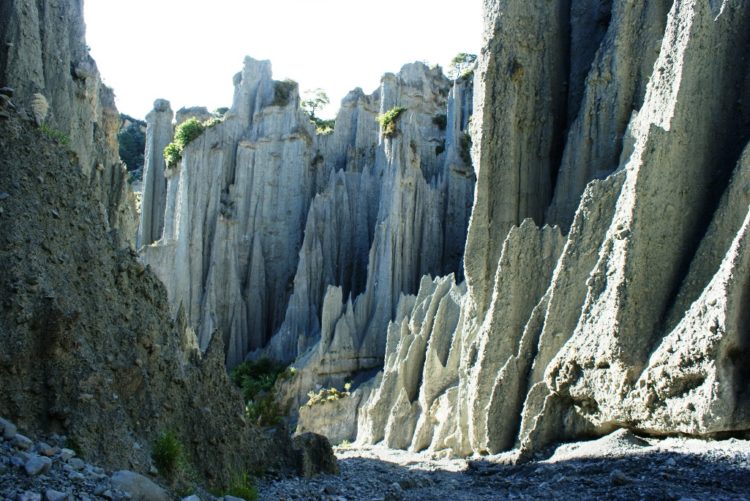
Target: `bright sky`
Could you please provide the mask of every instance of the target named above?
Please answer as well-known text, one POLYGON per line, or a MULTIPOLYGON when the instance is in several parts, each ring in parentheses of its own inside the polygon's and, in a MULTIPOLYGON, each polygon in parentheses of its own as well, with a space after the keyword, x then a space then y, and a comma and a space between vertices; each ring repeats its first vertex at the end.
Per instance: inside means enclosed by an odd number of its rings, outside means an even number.
POLYGON ((290 78, 299 82, 301 90, 323 88, 333 104, 321 114, 333 118, 341 100, 349 90, 360 86, 367 94, 377 89, 382 73, 398 71, 403 64, 419 60, 446 66, 452 57, 459 52, 479 53, 482 25, 481 0, 380 0, 373 2, 340 0, 84 0, 88 44, 106 84, 114 88, 119 111, 141 119, 150 111, 156 97, 169 99, 174 111, 184 106, 206 106, 209 110, 230 105, 233 92, 232 76, 241 70, 244 56, 271 60, 275 80, 290 78))

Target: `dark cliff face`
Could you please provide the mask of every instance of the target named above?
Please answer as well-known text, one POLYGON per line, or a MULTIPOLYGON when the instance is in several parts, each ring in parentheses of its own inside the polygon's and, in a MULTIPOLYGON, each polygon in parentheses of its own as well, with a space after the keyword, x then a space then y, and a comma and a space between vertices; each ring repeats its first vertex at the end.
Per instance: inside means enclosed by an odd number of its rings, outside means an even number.
POLYGON ((83 3, 79 0, 44 0, 36 2, 24 0, 7 0, 0 7, 0 85, 12 87, 15 91, 15 102, 31 114, 32 104, 42 98, 49 108, 40 121, 48 128, 64 134, 68 139, 68 147, 77 154, 80 166, 106 215, 109 228, 118 230, 118 246, 133 242, 137 222, 133 201, 126 182, 127 176, 118 156, 117 134, 119 121, 112 90, 102 83, 94 60, 90 57, 85 41, 85 27, 83 19, 83 3))
POLYGON ((223 350, 219 341, 202 356, 184 322, 170 319, 164 288, 157 278, 140 264, 130 250, 117 250, 116 241, 107 229, 93 190, 78 167, 75 155, 14 114, 0 122, 0 194, 0 258, 4 264, 0 270, 0 382, 0 408, 26 432, 60 433, 77 441, 85 458, 113 468, 150 469, 150 449, 158 435, 170 429, 176 432, 186 449, 190 464, 210 483, 225 484, 234 471, 261 471, 289 464, 289 441, 283 437, 274 439, 245 422, 242 398, 228 380, 223 363, 223 350))

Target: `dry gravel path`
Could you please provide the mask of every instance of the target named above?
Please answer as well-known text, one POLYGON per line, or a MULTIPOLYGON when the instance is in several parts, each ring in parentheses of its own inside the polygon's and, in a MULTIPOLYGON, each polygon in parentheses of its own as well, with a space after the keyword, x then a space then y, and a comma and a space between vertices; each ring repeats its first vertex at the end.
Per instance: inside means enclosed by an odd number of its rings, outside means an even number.
POLYGON ((341 474, 337 476, 322 476, 312 480, 294 479, 264 482, 260 485, 261 499, 266 500, 432 500, 553 499, 662 499, 670 500, 715 499, 750 500, 750 441, 734 439, 715 441, 679 438, 660 439, 640 438, 622 430, 595 441, 566 444, 550 450, 533 461, 516 465, 507 464, 508 455, 469 460, 444 458, 374 447, 336 448, 341 474))

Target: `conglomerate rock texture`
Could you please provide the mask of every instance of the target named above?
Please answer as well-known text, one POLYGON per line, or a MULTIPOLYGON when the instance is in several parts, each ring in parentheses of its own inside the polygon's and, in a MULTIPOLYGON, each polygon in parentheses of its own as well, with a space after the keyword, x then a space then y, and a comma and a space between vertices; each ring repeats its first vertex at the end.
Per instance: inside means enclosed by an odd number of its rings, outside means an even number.
POLYGON ((486 1, 485 44, 477 69, 473 121, 474 157, 478 180, 465 253, 466 287, 455 285, 450 278, 424 279, 417 297, 405 297, 388 334, 384 371, 365 390, 368 396, 358 410, 357 440, 416 450, 449 450, 456 454, 495 453, 518 448, 522 457, 554 441, 604 434, 619 426, 657 435, 743 433, 750 429, 750 339, 747 318, 750 285, 748 172, 750 155, 750 5, 741 1, 706 2, 691 0, 632 2, 626 0, 553 2, 509 0, 486 1))
MULTIPOLYGON (((385 74, 380 88, 369 96, 356 88, 344 99, 332 134, 320 135, 300 107, 296 83, 272 81, 270 62, 246 59, 243 71, 235 77, 235 101, 222 120, 188 145, 178 166, 166 170, 167 190, 145 192, 143 218, 155 240, 156 219, 163 218, 163 231, 153 245, 144 237, 141 255, 166 285, 174 312, 183 306, 189 321, 198 331, 201 348, 207 346, 216 329, 223 334, 230 368, 252 352, 288 362, 303 356, 312 372, 298 378, 295 392, 303 396, 327 375, 338 384, 354 374, 382 367, 387 325, 394 315, 401 293, 415 293, 423 274, 459 273, 474 186, 465 133, 472 108, 471 80, 465 78, 452 83, 437 69, 418 63, 406 65, 398 74, 385 74), (377 122, 377 116, 397 107, 405 108, 388 132, 377 122), (161 203, 165 208, 162 217, 156 212, 161 203)), ((146 186, 158 186, 158 168, 146 173, 146 186)), ((147 165, 159 165, 156 146, 147 153, 147 165)), ((151 112, 155 138, 162 111, 151 112)))
POLYGON ((15 90, 14 102, 47 129, 65 135, 68 139, 68 146, 78 157, 80 166, 93 189, 110 229, 117 230, 116 239, 119 246, 134 245, 138 222, 134 197, 127 183, 127 172, 119 158, 117 136, 120 120, 114 101, 113 91, 102 83, 96 64, 89 54, 85 41, 85 27, 83 17, 83 3, 79 0, 6 0, 0 6, 0 87, 9 86, 15 90))

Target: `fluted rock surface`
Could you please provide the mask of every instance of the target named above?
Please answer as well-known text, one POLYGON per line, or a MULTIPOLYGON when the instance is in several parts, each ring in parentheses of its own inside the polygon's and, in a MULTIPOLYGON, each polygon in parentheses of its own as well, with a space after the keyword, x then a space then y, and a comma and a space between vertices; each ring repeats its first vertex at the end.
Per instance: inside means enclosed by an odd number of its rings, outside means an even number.
POLYGON ((94 189, 110 229, 117 229, 118 245, 133 245, 138 224, 134 197, 128 186, 126 169, 119 160, 117 136, 119 120, 112 90, 103 84, 94 61, 89 54, 85 42, 85 30, 82 1, 64 0, 44 0, 37 2, 22 0, 6 0, 0 6, 0 86, 11 86, 15 91, 14 102, 48 130, 67 136, 68 146, 78 157, 80 167, 94 189))
POLYGON ((403 312, 389 328, 384 372, 360 410, 357 440, 419 450, 450 450, 457 454, 494 453, 519 448, 523 455, 555 441, 606 433, 621 426, 647 433, 707 435, 750 428, 750 338, 744 325, 748 285, 747 235, 750 206, 746 191, 750 145, 750 67, 745 53, 750 39, 750 6, 741 1, 559 2, 551 15, 546 2, 496 0, 486 3, 485 50, 480 59, 475 93, 474 138, 478 182, 465 256, 467 293, 446 295, 445 279, 424 282, 416 299, 403 300, 403 312), (451 313, 424 314, 438 302, 451 313), (436 366, 433 346, 444 347, 436 366))
POLYGON ((145 146, 143 180, 144 181, 140 219, 136 242, 137 248, 150 244, 160 239, 163 230, 167 184, 165 173, 166 168, 163 152, 173 137, 173 113, 168 101, 160 99, 154 102, 154 108, 146 117, 147 126, 145 146))
POLYGON ((235 102, 222 123, 210 128, 186 148, 180 165, 167 171, 164 229, 160 240, 142 250, 144 262, 151 264, 167 286, 174 311, 184 304, 190 322, 198 329, 201 346, 205 347, 216 330, 224 336, 229 367, 241 361, 250 351, 289 362, 305 352, 312 371, 320 371, 319 359, 311 359, 311 350, 324 356, 335 345, 326 372, 339 374, 338 379, 382 365, 387 323, 394 315, 400 293, 415 293, 422 275, 459 271, 473 190, 473 171, 461 151, 467 144, 461 140, 471 111, 471 81, 463 80, 452 86, 439 70, 417 63, 404 66, 398 74, 386 74, 378 91, 368 96, 357 88, 344 99, 332 135, 318 135, 301 109, 295 85, 271 80, 270 63, 246 59, 244 72, 236 78, 235 102), (386 138, 376 118, 398 105, 406 109, 395 121, 396 133, 386 138), (339 288, 338 303, 329 298, 331 286, 339 288))

